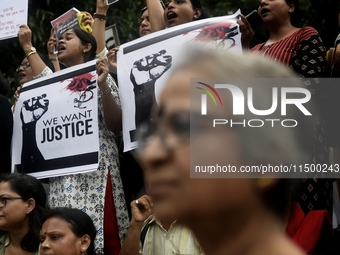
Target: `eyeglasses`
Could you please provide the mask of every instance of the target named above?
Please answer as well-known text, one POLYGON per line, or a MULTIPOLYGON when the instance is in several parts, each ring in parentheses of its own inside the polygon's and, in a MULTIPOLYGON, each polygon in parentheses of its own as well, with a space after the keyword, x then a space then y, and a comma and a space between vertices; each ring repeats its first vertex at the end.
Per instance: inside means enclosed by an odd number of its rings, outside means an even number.
POLYGON ((8 201, 14 200, 17 199, 23 199, 20 197, 0 197, 0 208, 2 208, 6 206, 8 201))
POLYGON ((22 66, 24 69, 28 69, 26 68, 30 67, 30 62, 28 61, 26 62, 25 63, 18 66, 16 70, 16 72, 19 72, 19 70, 22 66))
POLYGON ((136 156, 140 156, 142 152, 150 141, 156 136, 158 137, 163 148, 167 150, 174 150, 188 142, 199 134, 201 135, 206 134, 215 134, 220 131, 225 132, 227 128, 230 131, 234 130, 235 131, 240 129, 236 126, 231 128, 223 125, 217 125, 220 127, 213 127, 213 119, 221 119, 221 115, 212 115, 206 116, 196 112, 183 111, 175 113, 169 116, 159 118, 155 121, 153 120, 141 124, 137 131, 137 135, 138 147, 136 151, 136 156))
POLYGON ((138 145, 137 154, 140 155, 142 151, 147 145, 149 143, 153 136, 158 136, 160 139, 163 148, 170 150, 176 149, 177 147, 182 145, 190 140, 190 112, 179 112, 158 121, 154 121, 152 120, 141 124, 137 131, 137 137, 138 145))

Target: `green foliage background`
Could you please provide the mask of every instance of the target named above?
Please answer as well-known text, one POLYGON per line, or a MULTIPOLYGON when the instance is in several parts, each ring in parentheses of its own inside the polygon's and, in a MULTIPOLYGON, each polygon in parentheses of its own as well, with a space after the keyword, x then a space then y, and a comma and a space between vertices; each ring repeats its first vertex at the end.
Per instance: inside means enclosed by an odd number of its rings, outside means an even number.
MULTIPOLYGON (((96 0, 87 1, 83 0, 29 0, 29 13, 28 24, 33 32, 33 45, 37 48, 39 52, 46 53, 46 44, 49 37, 51 27, 50 21, 59 16, 71 8, 74 7, 82 11, 87 11, 93 14, 95 12, 96 0)), ((337 34, 339 33, 338 19, 338 15, 340 8, 340 0, 300 0, 301 7, 308 11, 300 26, 308 25, 312 26, 318 30, 327 48, 331 47, 337 34)), ((121 44, 132 40, 138 37, 138 20, 140 15, 140 11, 145 5, 144 0, 121 0, 111 6, 108 12, 107 25, 117 24, 121 44)), ((15 38, 0 41, 0 69, 11 85, 13 94, 18 84, 18 79, 15 70, 25 56, 16 38, 15 38)), ((203 5, 211 16, 221 16, 233 13, 240 8, 242 13, 246 14, 258 7, 258 0, 202 0, 203 5)), ((268 35, 266 28, 262 27, 256 30, 252 44, 265 41, 268 35)))

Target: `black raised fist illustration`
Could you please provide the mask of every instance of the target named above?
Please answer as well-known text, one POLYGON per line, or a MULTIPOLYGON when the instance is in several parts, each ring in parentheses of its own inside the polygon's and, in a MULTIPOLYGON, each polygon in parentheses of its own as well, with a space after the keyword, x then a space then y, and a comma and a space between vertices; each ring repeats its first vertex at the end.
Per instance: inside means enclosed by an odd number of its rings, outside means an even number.
POLYGON ((24 101, 21 109, 20 116, 22 123, 22 130, 23 138, 21 160, 21 165, 18 170, 19 172, 26 173, 30 173, 38 171, 44 169, 45 160, 39 149, 37 145, 36 136, 36 125, 38 120, 46 113, 48 109, 49 101, 46 97, 46 94, 42 94, 44 95, 33 97, 30 99, 24 101))
POLYGON ((135 120, 136 128, 144 121, 146 121, 149 117, 151 108, 155 99, 155 82, 171 67, 172 63, 172 56, 166 54, 166 50, 162 50, 157 53, 149 55, 141 59, 134 62, 130 75, 130 79, 134 86, 135 102, 135 106, 136 111, 135 116, 135 120))
POLYGON ((46 98, 46 94, 43 94, 43 95, 35 97, 32 98, 24 101, 21 110, 20 117, 23 124, 27 124, 32 122, 36 122, 46 113, 48 109, 49 101, 48 99, 44 99, 46 98))

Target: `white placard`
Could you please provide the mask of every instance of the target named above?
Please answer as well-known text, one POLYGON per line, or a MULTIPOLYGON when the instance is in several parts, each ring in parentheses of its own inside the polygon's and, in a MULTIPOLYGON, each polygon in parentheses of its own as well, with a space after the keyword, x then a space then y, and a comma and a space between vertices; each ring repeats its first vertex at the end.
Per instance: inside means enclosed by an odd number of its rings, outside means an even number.
POLYGON ((65 69, 48 76, 35 80, 24 85, 18 101, 15 107, 14 120, 12 161, 17 171, 31 174, 38 178, 43 178, 96 170, 98 166, 99 156, 98 115, 97 77, 94 60, 90 62, 65 69))
POLYGON ((8 0, 0 0, 0 40, 17 37, 17 34, 19 30, 20 25, 27 24, 28 14, 28 0, 14 0, 16 1, 8 0))
POLYGON ((188 23, 154 33, 148 35, 120 46, 118 53, 118 75, 123 117, 123 127, 124 151, 128 151, 137 147, 136 134, 136 127, 149 119, 150 110, 154 102, 158 97, 166 81, 171 74, 171 69, 186 57, 183 48, 192 46, 207 47, 214 49, 218 48, 242 52, 241 39, 241 34, 236 19, 240 13, 239 11, 234 14, 229 16, 211 18, 188 23))

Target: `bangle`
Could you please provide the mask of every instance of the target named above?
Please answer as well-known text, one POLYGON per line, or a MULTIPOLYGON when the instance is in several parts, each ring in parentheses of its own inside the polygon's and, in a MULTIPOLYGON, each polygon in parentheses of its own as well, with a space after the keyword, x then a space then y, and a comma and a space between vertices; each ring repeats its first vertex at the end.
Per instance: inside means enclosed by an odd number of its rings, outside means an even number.
POLYGON ((48 59, 51 61, 58 61, 58 58, 57 57, 53 58, 52 57, 48 59))
POLYGON ((36 54, 38 52, 36 51, 32 51, 30 52, 26 55, 26 59, 27 58, 33 54, 36 54))
POLYGON ((101 21, 106 20, 106 15, 94 13, 93 17, 94 19, 97 18, 101 20, 101 21))
POLYGON ((102 95, 108 94, 112 92, 112 89, 109 87, 108 89, 101 91, 103 90, 99 90, 98 93, 99 96, 104 96, 102 95))

